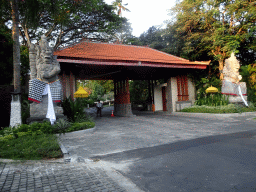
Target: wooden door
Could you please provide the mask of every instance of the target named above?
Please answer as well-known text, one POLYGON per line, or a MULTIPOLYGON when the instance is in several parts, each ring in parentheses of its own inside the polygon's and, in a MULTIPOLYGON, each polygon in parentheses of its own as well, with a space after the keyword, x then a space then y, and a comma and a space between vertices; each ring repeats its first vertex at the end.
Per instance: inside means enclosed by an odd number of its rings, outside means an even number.
POLYGON ((166 93, 166 87, 164 87, 166 86, 162 87, 162 99, 163 107, 163 111, 167 111, 167 107, 166 104, 167 106, 166 93))

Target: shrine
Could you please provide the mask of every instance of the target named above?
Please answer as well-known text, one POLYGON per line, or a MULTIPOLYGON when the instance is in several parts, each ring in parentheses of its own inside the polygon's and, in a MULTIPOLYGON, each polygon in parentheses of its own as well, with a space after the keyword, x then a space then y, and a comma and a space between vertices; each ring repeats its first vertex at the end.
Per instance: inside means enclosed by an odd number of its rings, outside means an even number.
POLYGON ((191 61, 162 52, 148 47, 106 43, 100 43, 83 41, 74 45, 60 49, 54 52, 60 65, 61 71, 59 74, 59 78, 62 84, 64 98, 69 96, 73 97, 75 92, 75 84, 76 80, 114 80, 114 114, 118 116, 132 116, 129 87, 129 80, 148 80, 150 88, 149 88, 151 99, 151 110, 156 111, 166 111, 171 112, 179 110, 194 103, 195 99, 195 88, 192 79, 188 78, 187 74, 196 69, 206 69, 211 61, 191 61), (155 80, 164 79, 166 83, 160 85, 156 85, 155 80))

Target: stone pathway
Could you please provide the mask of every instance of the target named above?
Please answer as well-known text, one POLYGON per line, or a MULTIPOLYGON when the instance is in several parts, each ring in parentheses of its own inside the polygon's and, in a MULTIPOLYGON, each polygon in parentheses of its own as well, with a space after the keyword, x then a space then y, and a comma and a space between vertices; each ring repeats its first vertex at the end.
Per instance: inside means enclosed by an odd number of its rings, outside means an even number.
POLYGON ((108 192, 115 192, 113 191, 123 192, 128 191, 119 186, 109 174, 106 170, 102 169, 99 165, 97 166, 91 164, 91 166, 85 163, 67 163, 53 162, 49 163, 45 162, 37 162, 29 161, 31 162, 19 163, 0 163, 0 191, 4 192, 5 191, 17 192, 19 191, 34 192, 32 191, 41 192, 49 192, 47 191, 55 192, 76 191, 91 192, 95 191, 108 192))

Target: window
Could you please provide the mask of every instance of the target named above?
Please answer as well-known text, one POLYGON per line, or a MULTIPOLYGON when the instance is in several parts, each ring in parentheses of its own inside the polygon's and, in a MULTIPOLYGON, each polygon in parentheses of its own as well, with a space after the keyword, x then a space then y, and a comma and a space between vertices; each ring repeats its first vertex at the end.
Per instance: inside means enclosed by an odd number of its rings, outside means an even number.
POLYGON ((185 75, 181 75, 176 77, 177 79, 177 86, 178 96, 177 94, 178 98, 178 101, 188 101, 189 99, 188 89, 188 85, 187 76, 185 75))

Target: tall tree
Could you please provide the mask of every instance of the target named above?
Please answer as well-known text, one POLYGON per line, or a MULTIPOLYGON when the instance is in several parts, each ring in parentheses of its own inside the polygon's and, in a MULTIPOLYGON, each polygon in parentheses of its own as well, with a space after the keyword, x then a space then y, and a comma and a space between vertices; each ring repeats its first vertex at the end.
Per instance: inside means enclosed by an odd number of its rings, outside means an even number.
MULTIPOLYGON (((127 44, 130 42, 127 40, 133 38, 131 33, 132 31, 132 29, 129 22, 128 22, 126 18, 123 18, 121 25, 117 31, 114 36, 116 37, 117 41, 121 42, 122 43, 127 44)), ((131 12, 130 11, 128 8, 124 7, 125 6, 129 5, 127 4, 123 5, 122 2, 122 0, 117 0, 112 2, 112 6, 114 7, 114 10, 116 10, 119 17, 122 17, 122 10, 131 12)))
MULTIPOLYGON (((256 30, 256 10, 255 1, 247 0, 238 0, 234 1, 226 0, 184 0, 177 4, 172 10, 176 17, 176 30, 180 37, 185 43, 184 51, 188 54, 191 52, 196 52, 195 50, 206 52, 214 57, 218 62, 219 66, 220 79, 223 79, 223 65, 224 59, 228 57, 233 52, 238 53, 242 43, 246 42, 251 37, 255 38, 256 30)), ((256 51, 252 44, 246 47, 252 51, 256 51)))
POLYGON ((111 41, 117 41, 122 43, 123 44, 130 44, 131 40, 134 36, 132 34, 132 30, 131 25, 127 20, 126 18, 123 18, 122 17, 123 21, 121 25, 116 31, 116 32, 113 37, 113 40, 111 41))
MULTIPOLYGON (((43 33, 46 35, 56 50, 59 47, 66 46, 87 38, 99 40, 106 40, 106 34, 114 34, 121 23, 123 19, 114 14, 112 6, 108 5, 102 0, 26 0, 22 1, 19 1, 19 15, 20 19, 19 26, 20 24, 19 31, 23 41, 28 47, 32 41, 38 41, 43 33)), ((6 6, 2 6, 1 12, 8 12, 11 8, 6 6)), ((10 20, 9 15, 0 13, 4 18, 5 22, 10 20)))
POLYGON ((165 30, 163 29, 161 29, 155 26, 152 26, 145 32, 140 35, 139 39, 141 43, 141 45, 145 45, 155 49, 163 51, 167 48, 168 42, 166 38, 165 30))
POLYGON ((20 76, 20 51, 19 36, 18 21, 19 23, 18 5, 18 4, 17 0, 11 0, 10 3, 11 3, 12 13, 12 17, 13 27, 12 31, 13 45, 13 74, 14 82, 13 80, 14 88, 14 92, 20 92, 21 90, 20 83, 21 85, 20 76))
POLYGON ((123 6, 127 6, 128 4, 128 3, 123 5, 122 2, 122 0, 117 0, 113 2, 112 1, 112 5, 116 8, 114 9, 117 10, 117 14, 122 17, 122 10, 130 12, 131 11, 127 8, 123 6))

